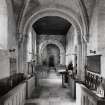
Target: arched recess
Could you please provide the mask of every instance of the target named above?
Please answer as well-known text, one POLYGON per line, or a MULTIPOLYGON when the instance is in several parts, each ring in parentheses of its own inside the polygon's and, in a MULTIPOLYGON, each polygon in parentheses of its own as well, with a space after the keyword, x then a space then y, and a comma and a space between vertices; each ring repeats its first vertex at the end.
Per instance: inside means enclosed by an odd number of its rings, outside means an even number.
MULTIPOLYGON (((85 62, 86 53, 86 49, 84 49, 81 47, 86 46, 87 41, 86 38, 86 33, 83 33, 87 31, 85 30, 87 29, 83 28, 83 24, 79 15, 75 13, 72 9, 70 9, 63 7, 57 6, 51 5, 53 6, 39 8, 39 9, 32 14, 26 21, 24 24, 23 20, 20 25, 19 32, 19 33, 23 33, 23 36, 28 35, 31 29, 33 24, 39 19, 47 16, 56 16, 61 17, 69 21, 76 30, 78 38, 78 47, 77 45, 78 49, 77 54, 78 60, 77 65, 78 65, 77 69, 78 67, 78 75, 80 79, 83 78, 84 78, 84 72, 83 74, 84 70, 83 72, 84 68, 83 69, 84 65, 82 65, 83 61, 82 62, 83 58, 85 62), (84 39, 85 45, 82 44, 84 44, 83 41, 84 39), (81 73, 82 71, 83 75, 81 73)), ((87 47, 83 47, 85 48, 87 47)), ((26 52, 25 50, 24 52, 26 52)))
POLYGON ((44 48, 49 44, 53 44, 57 46, 60 50, 60 63, 61 65, 65 65, 65 51, 63 46, 59 41, 55 40, 47 40, 45 41, 39 45, 39 55, 41 65, 42 63, 42 56, 41 58, 44 48))

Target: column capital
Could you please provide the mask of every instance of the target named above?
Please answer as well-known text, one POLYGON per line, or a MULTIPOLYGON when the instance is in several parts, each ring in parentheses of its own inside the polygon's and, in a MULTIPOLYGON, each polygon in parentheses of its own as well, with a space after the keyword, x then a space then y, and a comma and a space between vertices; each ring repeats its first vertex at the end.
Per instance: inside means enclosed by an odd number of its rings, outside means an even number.
POLYGON ((27 35, 22 33, 17 33, 16 35, 16 39, 18 44, 21 44, 24 40, 25 39, 27 38, 27 35))
POLYGON ((16 39, 18 43, 21 43, 23 40, 23 34, 21 33, 17 33, 16 35, 16 39))

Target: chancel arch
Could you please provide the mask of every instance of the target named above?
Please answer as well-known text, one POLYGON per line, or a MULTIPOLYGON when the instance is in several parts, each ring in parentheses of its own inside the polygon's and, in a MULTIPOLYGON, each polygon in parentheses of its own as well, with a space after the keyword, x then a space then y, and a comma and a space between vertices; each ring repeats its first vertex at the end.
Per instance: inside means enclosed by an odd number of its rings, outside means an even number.
POLYGON ((60 63, 61 65, 65 65, 65 51, 63 46, 59 41, 55 40, 47 40, 45 41, 39 45, 39 52, 40 64, 42 64, 42 60, 43 62, 42 57, 43 51, 47 45, 51 44, 55 45, 59 48, 60 52, 60 63))

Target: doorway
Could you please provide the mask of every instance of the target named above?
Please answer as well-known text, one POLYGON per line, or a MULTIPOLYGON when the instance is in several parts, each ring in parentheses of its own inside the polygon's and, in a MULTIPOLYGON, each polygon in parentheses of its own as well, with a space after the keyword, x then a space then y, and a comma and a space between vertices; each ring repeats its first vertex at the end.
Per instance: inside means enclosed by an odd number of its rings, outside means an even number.
POLYGON ((49 57, 49 67, 54 67, 54 56, 52 55, 50 56, 49 57))

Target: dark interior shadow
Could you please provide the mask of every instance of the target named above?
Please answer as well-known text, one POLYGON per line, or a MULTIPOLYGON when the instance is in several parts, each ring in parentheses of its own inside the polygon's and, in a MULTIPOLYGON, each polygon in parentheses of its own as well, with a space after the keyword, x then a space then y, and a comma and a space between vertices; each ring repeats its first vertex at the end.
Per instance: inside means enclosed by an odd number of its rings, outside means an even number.
POLYGON ((24 105, 39 105, 36 103, 27 103, 24 105))

